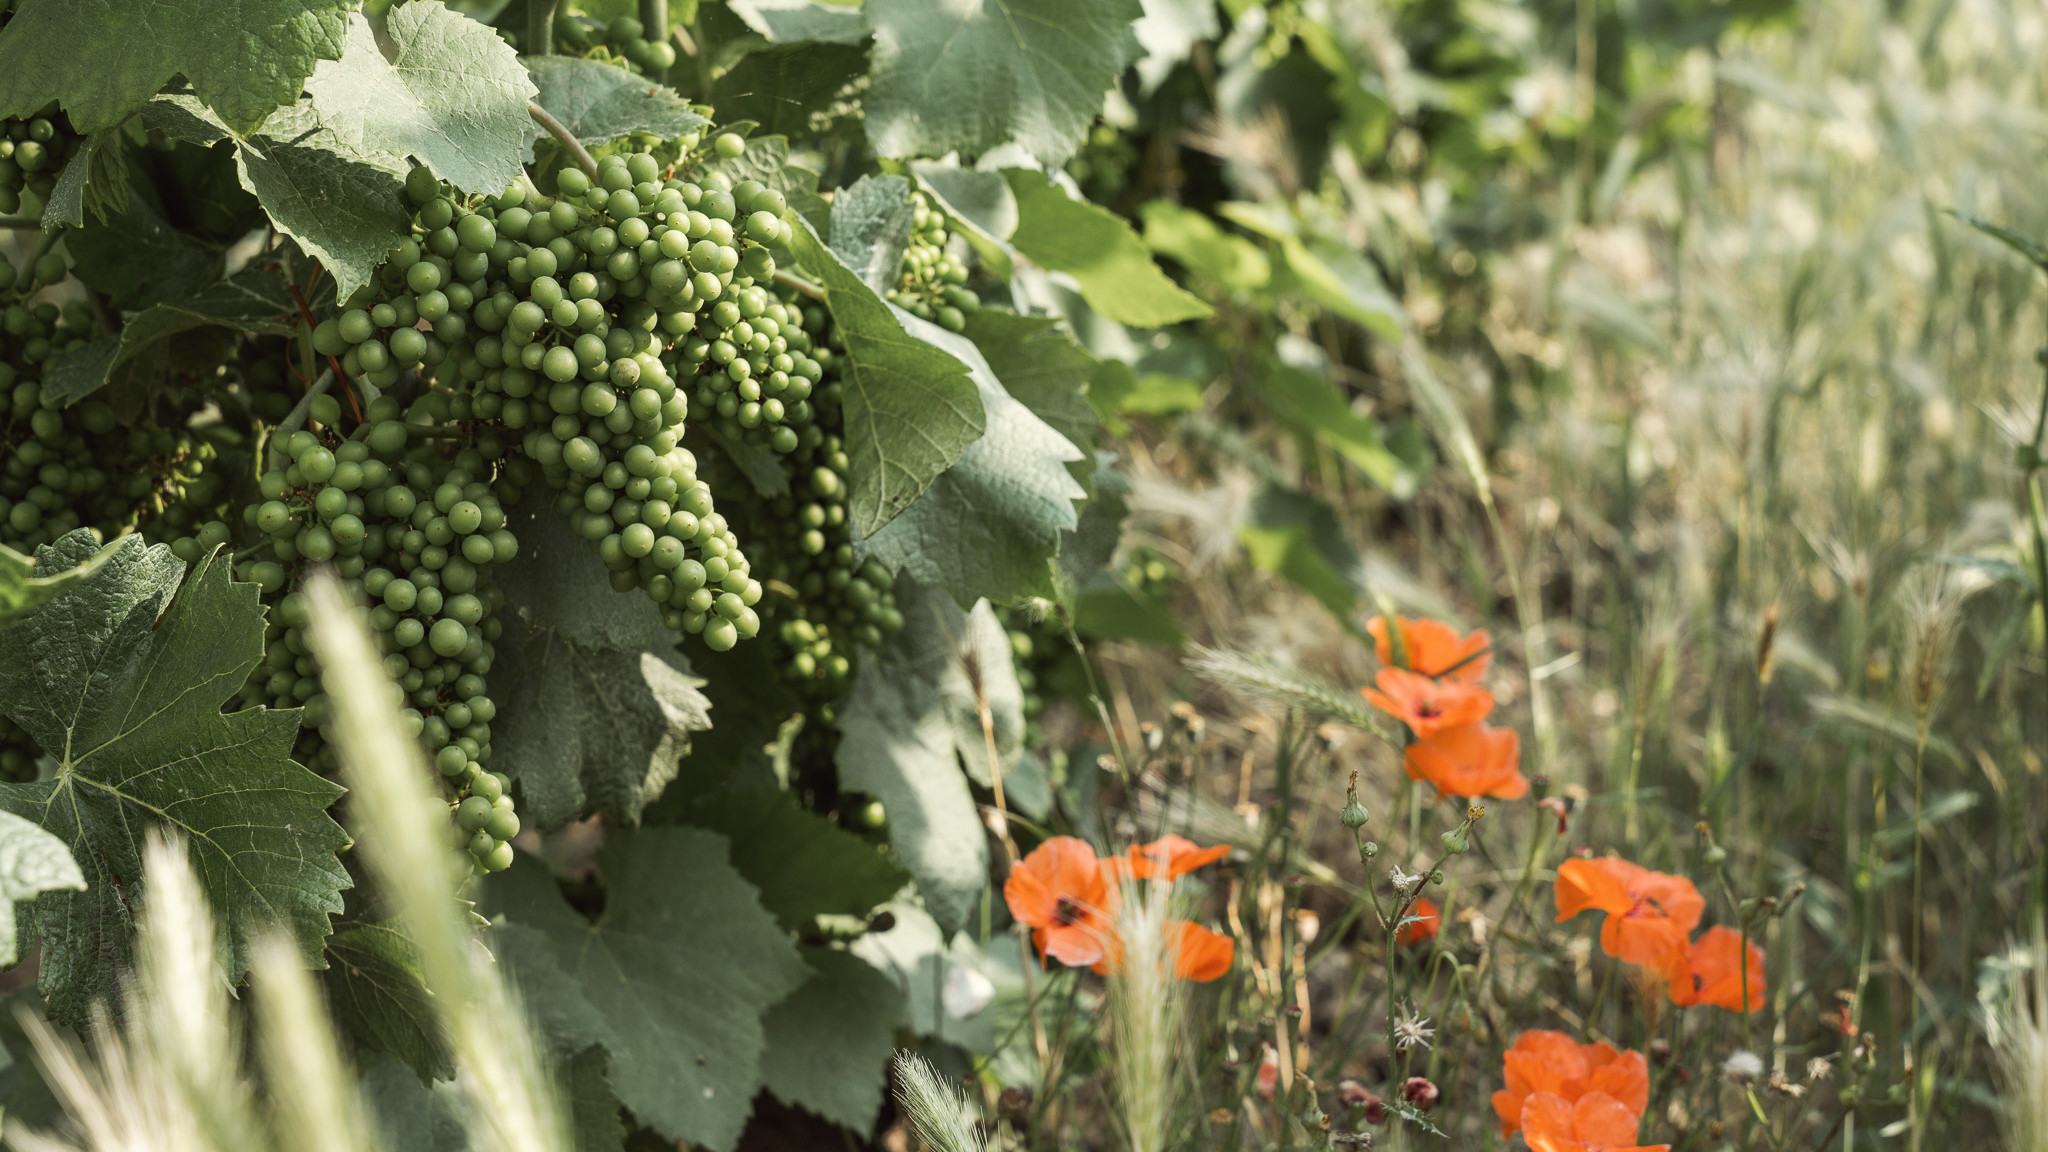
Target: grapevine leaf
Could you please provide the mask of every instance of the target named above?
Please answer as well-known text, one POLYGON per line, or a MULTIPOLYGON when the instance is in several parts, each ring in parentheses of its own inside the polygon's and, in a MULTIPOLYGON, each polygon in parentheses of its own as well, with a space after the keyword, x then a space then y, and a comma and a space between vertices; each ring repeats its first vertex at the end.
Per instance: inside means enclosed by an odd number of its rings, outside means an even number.
POLYGON ((1058 562, 1064 590, 1079 588, 1101 574, 1110 562, 1120 542, 1123 523, 1128 514, 1129 480, 1113 469, 1114 453, 1098 453, 1094 481, 1094 496, 1080 511, 1075 529, 1063 536, 1058 562))
POLYGON ((1281 239, 1282 254, 1305 294, 1325 307, 1360 324, 1385 340, 1400 339, 1406 316, 1399 302, 1389 293, 1375 268, 1361 254, 1326 240, 1306 244, 1292 235, 1281 239))
POLYGON ((83 152, 68 163, 60 174, 42 217, 44 231, 55 231, 64 226, 83 226, 88 210, 96 220, 102 221, 127 210, 130 199, 129 172, 122 146, 123 135, 117 127, 93 132, 87 139, 83 152))
POLYGON ((803 807, 787 792, 766 788, 721 793, 692 807, 685 818, 692 825, 720 833, 730 841, 732 866, 759 891, 762 903, 791 932, 810 928, 818 915, 834 914, 863 917, 896 894, 911 879, 900 867, 866 841, 803 807))
MULTIPOLYGON (((119 549, 119 541, 97 549, 78 562, 54 572, 38 572, 35 560, 0 544, 0 628, 61 592, 68 586, 93 574, 119 549)), ((74 536, 84 543, 93 543, 91 532, 77 530, 63 538, 60 543, 71 541, 74 536)))
POLYGON ((522 783, 525 813, 541 828, 555 827, 585 811, 601 812, 616 824, 632 825, 672 779, 690 733, 710 727, 709 705, 650 600, 611 592, 601 562, 538 497, 514 510, 507 523, 521 542, 520 556, 498 572, 507 608, 493 673, 500 700, 496 767, 522 783))
POLYGON ((486 893, 492 911, 502 916, 491 931, 494 948, 514 972, 543 1026, 560 1045, 602 1044, 612 1059, 612 1087, 637 1118, 667 1138, 717 1150, 736 1144, 760 1081, 764 1011, 801 985, 808 973, 795 947, 728 861, 724 838, 698 829, 657 827, 611 834, 598 858, 606 895, 603 912, 592 922, 569 905, 544 870, 524 862, 491 881, 486 893))
POLYGON ((393 8, 383 28, 395 50, 388 61, 367 18, 359 13, 351 15, 340 60, 318 63, 305 86, 320 125, 344 146, 342 155, 414 156, 442 179, 468 191, 497 192, 519 178, 532 121, 526 109, 537 90, 511 47, 488 27, 435 2, 420 0, 393 8))
POLYGON ((986 413, 987 429, 916 501, 866 540, 868 552, 892 570, 908 572, 921 582, 942 588, 964 605, 984 597, 998 601, 1051 592, 1047 562, 1056 554, 1061 534, 1077 526, 1073 502, 1087 495, 1065 467, 1084 453, 1004 390, 972 342, 899 310, 896 315, 908 332, 948 352, 970 367, 986 413))
MULTIPOLYGON (((666 85, 651 84, 623 69, 591 59, 551 55, 525 58, 538 92, 537 102, 585 144, 601 143, 636 132, 647 132, 669 139, 703 129, 710 122, 689 108, 688 102, 666 85)), ((527 131, 529 141, 537 140, 542 133, 535 129, 527 131)))
POLYGON ((1222 230, 1209 215, 1165 200, 1152 200, 1142 207, 1145 243, 1155 251, 1175 259, 1191 272, 1233 292, 1249 293, 1265 287, 1272 279, 1272 264, 1263 249, 1242 235, 1222 230))
POLYGON ((319 127, 310 106, 303 103, 275 114, 262 133, 239 143, 236 158, 241 184, 255 195, 272 222, 333 274, 342 299, 370 282, 377 266, 407 235, 411 222, 404 207, 402 176, 406 166, 400 157, 355 155, 332 134, 319 127))
POLYGON ((814 973, 810 980, 764 1017, 767 1047, 762 1060, 763 1083, 777 1098, 858 1133, 869 1131, 881 1104, 897 1025, 904 1013, 903 997, 890 979, 872 966, 847 952, 821 947, 804 948, 803 957, 814 973))
POLYGON ((79 131, 92 132, 115 125, 145 104, 177 73, 187 78, 199 99, 237 132, 251 132, 279 106, 293 103, 318 60, 339 58, 351 0, 222 0, 198 5, 169 0, 23 0, 0 35, 0 115, 28 116, 56 98, 79 131))
POLYGON ((773 43, 818 42, 857 46, 867 35, 858 8, 836 3, 822 3, 817 0, 731 0, 729 7, 751 28, 773 43))
MULTIPOLYGON (((878 797, 888 814, 891 849, 915 878, 925 903, 937 921, 956 927, 963 923, 987 882, 988 852, 972 794, 960 763, 960 736, 946 688, 964 681, 957 645, 964 630, 964 614, 944 597, 927 593, 906 577, 899 577, 895 592, 906 623, 861 669, 839 717, 842 738, 835 757, 842 786, 878 797)), ((978 732, 969 755, 985 756, 978 732)))
POLYGON ((8 631, 10 659, 0 665, 0 707, 57 761, 53 779, 0 786, 0 807, 38 823, 65 840, 92 885, 84 894, 56 893, 36 901, 32 918, 43 944, 42 982, 54 1018, 77 1022, 128 966, 144 831, 165 824, 185 835, 196 872, 221 922, 223 962, 232 981, 242 978, 253 936, 276 928, 290 932, 309 966, 319 966, 330 914, 342 910, 340 891, 351 883, 335 854, 349 839, 325 811, 342 790, 290 760, 298 726, 297 710, 249 709, 226 716, 220 712, 262 655, 264 616, 255 585, 230 582, 228 557, 218 550, 186 571, 168 548, 128 536, 102 567, 17 621, 8 631))
POLYGON ((103 335, 52 359, 45 368, 42 394, 68 406, 99 389, 107 383, 120 351, 120 338, 103 335))
POLYGON ((607 1077, 609 1055, 601 1045, 591 1045, 564 1062, 561 1068, 577 1152, 623 1152, 628 1128, 622 1116, 622 1106, 607 1077))
MULTIPOLYGON (((867 49, 854 43, 801 42, 772 45, 749 53, 713 83, 712 101, 724 117, 755 120, 765 132, 817 135, 840 117, 858 114, 859 103, 849 98, 850 86, 864 73, 867 62, 867 49)), ((833 6, 832 11, 846 13, 858 25, 858 9, 833 6)))
POLYGON ((1195 44, 1215 37, 1219 30, 1215 5, 1208 0, 1143 0, 1144 15, 1134 26, 1134 32, 1145 53, 1136 63, 1143 93, 1149 94, 1155 90, 1177 64, 1188 59, 1195 44))
POLYGON ((1046 269, 1071 274, 1090 307, 1109 320, 1138 327, 1156 327, 1211 315, 1210 307, 1172 282, 1155 264, 1148 249, 1126 222, 1108 210, 1073 197, 1038 173, 1023 169, 1007 169, 1005 174, 1018 203, 1019 223, 1010 241, 1019 252, 1046 269))
POLYGON ((157 205, 144 198, 139 190, 130 190, 125 213, 69 230, 64 240, 78 276, 106 294, 113 307, 134 312, 162 302, 186 301, 223 275, 224 250, 172 225, 157 205))
POLYGON ((830 245, 834 254, 872 290, 881 295, 894 285, 912 230, 913 212, 908 181, 898 175, 866 176, 836 194, 831 206, 830 245))
POLYGON ((1141 51, 1130 26, 1143 13, 1139 0, 992 0, 964 5, 943 0, 870 0, 862 11, 875 36, 866 106, 869 137, 886 157, 937 156, 956 151, 976 156, 1013 141, 1043 163, 1057 165, 1073 154, 1103 106, 1106 91, 1141 51))
POLYGON ((286 282, 278 272, 262 269, 248 269, 229 280, 216 282, 185 301, 154 304, 129 320, 117 337, 100 337, 58 358, 45 373, 44 395, 71 405, 109 383, 123 366, 148 353, 162 353, 161 344, 195 330, 210 329, 282 336, 292 330, 289 321, 295 310, 286 282))
POLYGON ((88 885, 64 842, 38 825, 0 809, 0 966, 11 966, 18 957, 18 939, 15 903, 33 901, 40 893, 62 889, 83 891, 88 885))
POLYGON ((415 1152, 472 1152, 463 1120, 462 1092, 450 1081, 423 1082, 402 1062, 384 1053, 371 1051, 358 1060, 363 1094, 371 1106, 380 1138, 377 1147, 415 1152))
POLYGON ((899 1023, 924 1036, 933 1036, 981 1055, 996 1048, 996 1014, 982 996, 960 996, 962 990, 970 991, 978 976, 985 982, 989 957, 980 950, 968 932, 944 930, 934 918, 914 902, 898 901, 886 909, 896 922, 889 930, 868 932, 850 947, 853 954, 882 972, 901 992, 904 1015, 899 1023))
POLYGON ((842 365, 845 452, 849 459, 849 509, 855 533, 870 536, 914 501, 984 433, 985 415, 979 390, 961 361, 907 331, 900 319, 908 315, 891 309, 807 229, 799 228, 791 244, 800 264, 822 283, 826 304, 843 335, 846 347, 842 365))
POLYGON ((423 1079, 453 1077, 454 1069, 438 1026, 431 993, 425 987, 417 947, 395 922, 360 922, 336 931, 327 942, 328 969, 323 978, 327 999, 344 1034, 363 1047, 395 1056, 423 1079))
MULTIPOLYGON (((1024 316, 1003 309, 985 308, 969 312, 963 335, 974 343, 1005 390, 1084 453, 1092 452, 1100 420, 1088 397, 1088 384, 1099 363, 1051 318, 1024 316)), ((1083 484, 1092 479, 1093 468, 1090 464, 1083 484)))
POLYGON ((2002 243, 2014 252, 2044 271, 2048 271, 2048 245, 1996 223, 1949 209, 1949 213, 1961 222, 2002 243))

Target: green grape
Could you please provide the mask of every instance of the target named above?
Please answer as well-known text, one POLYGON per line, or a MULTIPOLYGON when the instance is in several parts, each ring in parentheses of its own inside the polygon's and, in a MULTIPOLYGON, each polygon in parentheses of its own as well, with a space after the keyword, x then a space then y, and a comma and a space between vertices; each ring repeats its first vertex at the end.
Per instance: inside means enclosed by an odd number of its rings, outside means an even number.
POLYGON ((962 257, 952 251, 943 213, 932 206, 922 192, 911 193, 913 218, 911 238, 903 256, 897 281, 886 295, 907 311, 957 333, 966 327, 966 315, 980 307, 979 297, 964 286, 970 273, 962 257))

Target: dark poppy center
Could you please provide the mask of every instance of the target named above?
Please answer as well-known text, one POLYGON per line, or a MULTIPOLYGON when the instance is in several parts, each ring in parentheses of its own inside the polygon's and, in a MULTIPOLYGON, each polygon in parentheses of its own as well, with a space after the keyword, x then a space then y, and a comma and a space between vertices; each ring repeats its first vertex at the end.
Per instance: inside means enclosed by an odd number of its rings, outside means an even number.
POLYGON ((1082 917, 1083 905, 1071 896, 1062 895, 1057 899, 1055 911, 1055 919, 1061 926, 1072 926, 1082 917))
POLYGON ((1441 715, 1441 711, 1433 701, 1424 701, 1417 707, 1417 715, 1422 718, 1435 718, 1441 715))

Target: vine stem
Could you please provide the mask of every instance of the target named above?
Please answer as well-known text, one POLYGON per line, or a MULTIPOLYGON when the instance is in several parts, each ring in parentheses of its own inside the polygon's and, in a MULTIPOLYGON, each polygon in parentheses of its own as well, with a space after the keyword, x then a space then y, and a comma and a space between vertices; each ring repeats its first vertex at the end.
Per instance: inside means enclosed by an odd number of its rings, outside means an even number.
POLYGON ((579 167, 589 176, 595 179, 597 175, 597 164, 586 148, 564 125, 536 102, 529 101, 528 110, 531 117, 573 157, 579 167))
POLYGON ((537 56, 552 54, 553 30, 559 0, 528 0, 528 11, 526 45, 526 54, 537 56))
POLYGON ((791 288, 807 297, 821 302, 825 300, 825 292, 821 286, 785 270, 777 270, 774 274, 775 283, 791 288))
POLYGON ((5 229, 27 231, 39 230, 41 226, 40 220, 25 218, 0 218, 0 229, 5 229))
POLYGON ((269 441, 269 450, 273 457, 282 452, 281 443, 305 423, 314 399, 328 390, 335 380, 335 374, 331 368, 326 369, 272 432, 269 441))
POLYGON ((643 36, 649 40, 659 40, 664 38, 668 22, 668 0, 639 0, 638 8, 643 29, 643 36))

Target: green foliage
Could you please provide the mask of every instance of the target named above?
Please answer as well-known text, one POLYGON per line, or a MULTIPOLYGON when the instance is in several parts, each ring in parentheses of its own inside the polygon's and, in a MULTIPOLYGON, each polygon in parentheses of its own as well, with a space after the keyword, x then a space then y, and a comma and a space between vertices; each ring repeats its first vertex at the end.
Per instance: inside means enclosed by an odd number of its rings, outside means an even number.
POLYGON ((845 335, 844 399, 846 452, 851 463, 849 510, 856 533, 869 537, 904 510, 981 437, 986 427, 980 390, 960 360, 906 332, 904 322, 809 230, 799 228, 792 244, 801 268, 821 282, 825 306, 845 335))
POLYGON ((64 842, 41 827, 10 812, 0 811, 0 964, 11 965, 20 956, 16 904, 34 900, 41 893, 59 890, 83 890, 87 887, 83 875, 64 842))
POLYGON ((142 4, 25 0, 0 34, 0 115, 26 115, 55 99, 63 104, 79 131, 92 132, 118 123, 150 101, 174 76, 183 75, 199 97, 236 133, 251 132, 281 105, 292 105, 317 61, 338 59, 342 51, 350 0, 246 0, 191 6, 160 0, 142 4))
MULTIPOLYGON (((671 88, 649 85, 627 71, 594 60, 560 56, 528 57, 525 62, 537 91, 536 101, 584 144, 598 144, 638 132, 671 138, 700 131, 709 123, 671 88)), ((528 139, 538 139, 542 133, 532 128, 528 139)))
POLYGON ((327 968, 322 984, 341 1033, 366 1048, 398 1059, 422 1080, 451 1078, 455 1073, 425 983, 418 949, 398 922, 361 922, 339 927, 326 943, 327 968))
POLYGON ((1270 484, 1258 490, 1246 521, 1238 527, 1238 536, 1252 562, 1262 569, 1280 575, 1305 590, 1342 618, 1348 615, 1358 596, 1356 576, 1360 559, 1328 504, 1314 497, 1270 484))
POLYGON ((1111 320, 1139 327, 1157 327, 1210 315, 1210 307, 1169 280, 1155 265, 1147 248, 1127 223, 1103 208, 1071 196, 1039 174, 1018 168, 1005 172, 1018 207, 1018 223, 1010 241, 1018 251, 1046 269, 1072 274, 1092 309, 1111 320))
POLYGON ((887 1079, 888 1062, 904 1010, 903 996, 888 976, 846 951, 808 946, 802 956, 814 975, 763 1019, 768 1044, 762 1060, 763 1085, 779 1099, 858 1133, 872 1128, 887 1079))
POLYGON ((69 585, 96 573, 122 546, 116 540, 75 564, 50 571, 39 572, 34 559, 0 544, 0 629, 10 624, 19 617, 60 593, 69 585))
POLYGON ((318 123, 340 145, 343 155, 413 157, 457 188, 494 193, 521 178, 521 147, 531 126, 526 105, 538 92, 508 45, 487 28, 431 0, 400 5, 391 11, 382 30, 394 49, 389 60, 368 20, 359 14, 351 16, 340 60, 318 64, 305 84, 318 123))
POLYGON ((934 479, 929 490, 869 538, 869 552, 890 567, 947 592, 964 605, 981 598, 1003 600, 1050 591, 1050 572, 1045 563, 1056 551, 1060 534, 1076 526, 1072 502, 1086 496, 1065 465, 1084 458, 1080 450, 1023 404, 1010 397, 971 342, 899 311, 897 315, 907 332, 969 366, 987 421, 987 433, 969 445, 954 464, 934 479))
POLYGON ((1140 50, 1129 26, 1143 13, 1138 0, 1048 0, 1027 4, 1003 0, 973 6, 944 4, 938 0, 875 0, 862 9, 874 37, 866 110, 868 135, 884 157, 937 156, 956 151, 976 156, 1013 142, 1044 164, 1059 164, 1073 153, 1101 108, 1105 92, 1140 50))
POLYGON ((490 886, 488 909, 505 918, 490 933, 494 946, 513 971, 547 1034, 572 1050, 600 1044, 612 1058, 611 1081, 619 1099, 641 1120, 669 1139, 725 1150, 736 1143, 761 1080, 762 1014, 804 984, 807 970, 798 952, 729 863, 724 838, 698 829, 651 828, 610 836, 598 860, 608 896, 602 914, 590 921, 563 900, 549 877, 537 865, 518 865, 490 886))
MULTIPOLYGON (((10 717, 57 760, 54 779, 0 786, 0 807, 38 824, 64 840, 91 883, 83 894, 55 893, 37 900, 31 917, 43 946, 42 984, 54 1016, 80 1021, 90 1000, 108 989, 130 953, 143 830, 160 820, 185 833, 200 881, 223 920, 226 947, 221 960, 234 980, 246 970, 250 940, 262 929, 286 930, 311 966, 318 966, 330 915, 341 910, 340 892, 351 883, 334 855, 349 839, 324 811, 341 792, 290 760, 296 714, 256 709, 223 716, 219 711, 261 655, 261 612, 254 585, 231 583, 224 560, 211 555, 190 571, 165 548, 128 538, 94 571, 11 625, 7 636, 18 657, 0 667, 0 699, 10 717)), ((99 550, 94 540, 75 536, 38 558, 37 575, 51 575, 99 550)))
POLYGON ((869 842, 804 809, 790 793, 765 788, 721 793, 688 808, 688 823, 723 835, 730 844, 732 867, 759 892, 761 902, 787 930, 800 933, 814 929, 819 915, 864 917, 898 893, 911 878, 903 869, 869 842))

